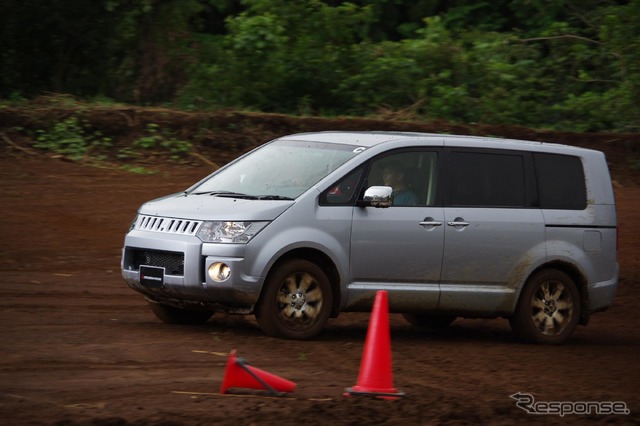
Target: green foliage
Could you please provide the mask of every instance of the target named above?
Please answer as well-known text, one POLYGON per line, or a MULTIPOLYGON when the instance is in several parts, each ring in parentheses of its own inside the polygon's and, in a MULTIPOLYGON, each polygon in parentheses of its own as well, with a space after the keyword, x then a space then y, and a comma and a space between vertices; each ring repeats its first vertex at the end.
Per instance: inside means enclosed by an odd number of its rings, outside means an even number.
MULTIPOLYGON (((584 131, 639 131, 640 113, 640 0, 621 1, 611 0, 455 0, 354 0, 350 2, 327 0, 178 0, 133 2, 122 0, 56 0, 51 2, 6 0, 0 19, 0 96, 17 100, 48 91, 141 104, 170 104, 189 109, 234 108, 308 115, 367 115, 410 110, 414 119, 443 119, 461 122, 481 122, 584 131)), ((160 147, 164 143, 180 151, 179 143, 166 133, 149 130, 139 143, 160 147)))
POLYGON ((205 54, 193 68, 190 81, 180 93, 181 105, 196 105, 200 102, 213 106, 231 106, 285 112, 304 110, 320 110, 339 107, 343 99, 327 96, 350 70, 351 58, 356 50, 354 45, 361 40, 370 20, 370 8, 360 8, 348 3, 333 8, 318 0, 310 0, 302 2, 288 2, 284 0, 260 0, 247 3, 247 9, 239 15, 227 18, 228 35, 224 37, 213 37, 206 40, 209 44, 205 54))
POLYGON ((156 174, 157 172, 151 169, 141 166, 136 166, 128 164, 123 164, 120 168, 125 171, 136 174, 145 175, 149 175, 156 174))
POLYGON ((157 149, 164 151, 169 151, 171 159, 176 160, 184 157, 192 151, 193 147, 191 143, 186 141, 180 140, 173 137, 170 132, 164 131, 156 123, 149 123, 146 128, 146 135, 134 141, 130 147, 120 149, 118 157, 121 159, 140 158, 144 155, 146 151, 157 149))
MULTIPOLYGON (((640 107, 637 97, 637 82, 628 75, 640 76, 638 49, 622 49, 630 28, 635 30, 640 18, 619 5, 570 1, 549 6, 547 1, 513 1, 505 14, 498 2, 460 2, 448 9, 439 2, 433 9, 444 13, 423 19, 422 26, 412 25, 412 38, 374 42, 370 37, 379 18, 374 12, 388 9, 389 4, 381 1, 365 6, 344 3, 333 8, 320 1, 288 3, 278 0, 247 2, 247 10, 227 20, 228 35, 209 39, 211 57, 202 57, 180 94, 180 105, 194 107, 236 107, 289 113, 370 115, 382 111, 394 111, 412 108, 413 114, 427 119, 437 118, 461 122, 481 122, 584 131, 618 130, 636 132, 640 107), (509 25, 521 26, 524 30, 498 31, 509 25), (630 69, 627 57, 636 68, 624 77, 622 72, 630 69), (588 16, 590 24, 586 26, 579 16, 588 16), (602 25, 608 28, 601 38, 602 25)), ((638 7, 636 0, 628 8, 638 7)))
MULTIPOLYGON (((111 138, 103 136, 101 132, 93 129, 86 119, 82 118, 80 114, 76 114, 56 123, 46 130, 36 130, 35 148, 46 150, 65 157, 74 161, 84 161, 99 162, 107 159, 105 152, 114 144, 111 138)), ((120 160, 135 160, 151 155, 163 155, 168 154, 171 160, 180 160, 189 155, 193 149, 192 143, 176 138, 168 131, 164 130, 157 124, 151 123, 146 126, 145 135, 137 139, 128 147, 120 148, 116 157, 120 160)), ((147 173, 144 169, 136 166, 124 165, 124 169, 140 174, 147 173)))
POLYGON ((85 120, 77 116, 72 116, 55 124, 49 130, 38 130, 36 141, 34 147, 50 151, 68 158, 75 161, 79 161, 83 159, 88 155, 90 151, 96 151, 91 155, 94 159, 99 158, 99 153, 101 148, 108 148, 111 144, 111 139, 103 136, 100 131, 93 131, 85 120))

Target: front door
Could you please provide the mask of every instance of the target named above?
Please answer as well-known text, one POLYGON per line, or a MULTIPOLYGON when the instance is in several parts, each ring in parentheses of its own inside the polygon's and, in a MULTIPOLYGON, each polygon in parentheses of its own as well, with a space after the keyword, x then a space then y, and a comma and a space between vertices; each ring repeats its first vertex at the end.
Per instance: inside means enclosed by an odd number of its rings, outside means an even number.
POLYGON ((435 308, 438 302, 444 235, 445 229, 443 208, 436 205, 437 155, 435 151, 405 151, 380 158, 372 163, 364 186, 389 186, 393 188, 394 204, 389 208, 354 207, 350 267, 351 275, 348 290, 349 307, 353 310, 370 310, 377 290, 386 289, 389 293, 389 308, 405 312, 418 311, 435 308))

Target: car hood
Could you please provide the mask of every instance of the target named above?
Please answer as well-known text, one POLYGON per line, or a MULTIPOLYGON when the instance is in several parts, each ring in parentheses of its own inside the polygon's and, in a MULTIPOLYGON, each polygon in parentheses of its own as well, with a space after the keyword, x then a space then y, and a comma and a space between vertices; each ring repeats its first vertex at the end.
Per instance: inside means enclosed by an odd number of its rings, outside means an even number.
POLYGON ((139 210, 140 214, 175 218, 199 220, 249 221, 256 220, 273 220, 294 204, 294 200, 257 200, 222 197, 207 195, 187 195, 180 193, 150 201, 142 205, 139 210))

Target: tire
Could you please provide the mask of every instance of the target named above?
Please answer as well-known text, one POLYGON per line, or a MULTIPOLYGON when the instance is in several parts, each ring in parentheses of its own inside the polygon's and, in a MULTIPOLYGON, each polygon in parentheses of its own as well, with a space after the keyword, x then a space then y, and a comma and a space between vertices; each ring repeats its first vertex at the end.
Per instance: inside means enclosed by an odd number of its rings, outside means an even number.
POLYGON ((449 326, 457 317, 453 315, 447 315, 439 314, 441 315, 418 314, 403 314, 403 316, 407 322, 409 322, 411 325, 429 330, 441 330, 449 326))
POLYGON ((165 323, 170 324, 175 324, 192 325, 203 324, 215 313, 205 310, 190 310, 182 309, 154 302, 149 302, 149 306, 156 317, 165 323))
POLYGON ((269 275, 255 313, 256 319, 263 332, 269 336, 297 340, 308 340, 317 335, 326 325, 332 309, 332 290, 328 277, 319 266, 307 260, 295 259, 286 262, 279 266, 269 275))
POLYGON ((509 320, 512 329, 515 335, 526 342, 542 344, 562 344, 574 333, 579 321, 581 310, 581 302, 580 295, 574 281, 566 273, 553 269, 547 269, 532 275, 524 286, 515 311, 509 320))

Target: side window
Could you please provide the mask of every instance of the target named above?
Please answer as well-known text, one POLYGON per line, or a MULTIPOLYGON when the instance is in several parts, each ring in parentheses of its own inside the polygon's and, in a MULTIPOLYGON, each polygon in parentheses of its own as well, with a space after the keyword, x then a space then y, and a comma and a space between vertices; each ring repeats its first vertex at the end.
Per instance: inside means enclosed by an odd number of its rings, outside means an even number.
POLYGON ((356 191, 363 172, 363 168, 358 168, 343 178, 323 193, 320 199, 321 205, 344 205, 354 203, 356 191))
POLYGON ((381 157, 373 161, 369 170, 366 181, 366 186, 390 186, 393 190, 393 206, 430 206, 436 204, 437 174, 437 153, 430 151, 404 151, 381 157))
POLYGON ((526 199, 524 157, 517 154, 466 152, 452 151, 450 161, 449 187, 450 191, 450 205, 455 206, 506 207, 520 207, 525 206, 526 199))
POLYGON ((540 202, 540 207, 544 209, 557 209, 582 210, 586 208, 587 203, 585 179, 583 167, 580 158, 566 155, 534 153, 534 159, 538 189, 538 194, 540 202))

